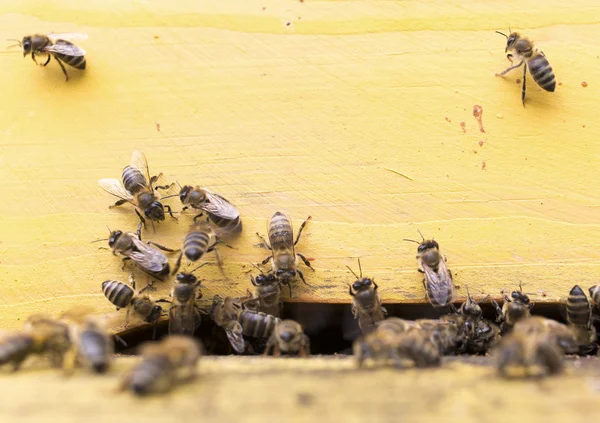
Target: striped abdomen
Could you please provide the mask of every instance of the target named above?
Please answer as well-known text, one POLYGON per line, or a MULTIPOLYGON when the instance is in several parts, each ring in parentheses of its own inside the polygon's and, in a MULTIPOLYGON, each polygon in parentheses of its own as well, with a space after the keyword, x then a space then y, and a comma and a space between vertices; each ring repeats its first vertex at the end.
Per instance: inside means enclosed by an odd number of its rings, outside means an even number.
POLYGON ((211 221, 218 229, 218 233, 236 234, 242 231, 242 225, 241 220, 239 216, 234 219, 229 219, 223 218, 207 212, 211 221))
POLYGON ((146 177, 135 167, 131 166, 126 166, 122 172, 122 179, 124 188, 128 191, 134 195, 141 191, 145 189, 147 185, 146 177))
POLYGON ((600 307, 600 285, 596 285, 589 288, 590 297, 593 303, 598 307, 600 307))
POLYGON ((183 247, 183 251, 187 259, 193 262, 198 260, 208 251, 211 234, 205 231, 192 228, 184 238, 183 247))
MULTIPOLYGON (((86 61, 85 56, 76 56, 68 55, 60 53, 53 53, 55 57, 59 59, 65 63, 75 68, 82 70, 86 68, 86 61)), ((70 42, 65 40, 57 40, 54 45, 67 45, 71 46, 74 45, 70 42)))
POLYGON ((130 304, 132 299, 134 295, 134 291, 131 287, 124 283, 117 281, 111 280, 107 280, 102 283, 102 289, 104 294, 109 301, 116 306, 120 308, 125 308, 130 304))
POLYGON ((273 251, 289 250, 292 255, 294 254, 293 230, 291 221, 288 216, 280 212, 276 212, 272 217, 269 226, 268 235, 270 244, 273 251))
POLYGON ((268 338, 272 334, 277 323, 281 320, 271 315, 260 312, 255 312, 247 310, 242 310, 238 316, 238 320, 242 327, 244 335, 259 338, 268 338))
POLYGON ((569 323, 576 326, 587 327, 589 326, 591 318, 591 308, 587 297, 578 285, 575 285, 569 293, 566 306, 567 312, 567 319, 569 323))
POLYGON ((16 334, 4 338, 0 347, 0 365, 3 365, 12 362, 17 366, 28 356, 32 349, 35 340, 31 336, 22 334, 16 334))
POLYGON ((398 353, 402 356, 409 358, 414 362, 416 367, 421 367, 438 366, 441 361, 441 355, 440 348, 437 343, 433 342, 431 335, 418 330, 413 330, 400 334, 398 338, 397 345, 398 353))
POLYGON ((542 88, 547 91, 553 92, 555 90, 556 84, 555 76, 551 66, 545 56, 539 52, 533 54, 532 58, 527 61, 527 65, 529 68, 530 73, 535 82, 542 88))
POLYGON ((112 350, 109 338, 95 330, 85 330, 80 334, 79 352, 80 356, 98 373, 102 373, 107 370, 109 361, 112 354, 112 350))
POLYGON ((157 355, 150 357, 144 358, 142 362, 132 370, 128 378, 128 387, 135 393, 139 395, 143 395, 155 392, 161 392, 170 388, 174 380, 172 373, 172 366, 167 355, 157 355))

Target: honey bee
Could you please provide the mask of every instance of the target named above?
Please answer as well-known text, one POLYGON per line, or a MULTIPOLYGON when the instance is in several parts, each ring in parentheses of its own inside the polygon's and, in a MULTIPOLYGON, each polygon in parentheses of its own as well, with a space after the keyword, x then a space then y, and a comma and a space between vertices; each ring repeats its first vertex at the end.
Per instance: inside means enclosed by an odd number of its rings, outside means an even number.
POLYGON ((257 303, 256 311, 259 311, 276 317, 280 317, 282 306, 280 299, 281 293, 280 283, 273 273, 261 273, 255 278, 251 276, 251 283, 255 288, 254 293, 249 301, 257 303))
POLYGON ((524 65, 523 71, 522 90, 522 103, 524 104, 526 93, 526 76, 528 66, 531 75, 535 82, 543 89, 550 92, 554 92, 556 85, 555 75, 551 66, 544 54, 536 49, 531 41, 515 32, 510 33, 508 36, 500 31, 495 31, 507 38, 507 42, 505 50, 508 59, 513 63, 513 59, 519 62, 515 65, 511 66, 496 76, 502 76, 512 70, 524 65))
POLYGON ((152 242, 142 243, 140 228, 138 228, 137 234, 131 233, 125 233, 119 230, 113 231, 109 234, 108 244, 114 255, 120 255, 124 256, 123 261, 132 260, 137 266, 141 270, 147 274, 158 279, 163 280, 170 272, 169 262, 165 254, 159 250, 171 252, 177 251, 152 242))
POLYGON ((213 300, 213 304, 210 311, 211 316, 216 325, 224 329, 232 347, 237 352, 241 354, 245 351, 245 344, 243 336, 250 336, 256 338, 269 338, 273 332, 274 328, 281 320, 271 315, 243 308, 240 303, 240 299, 228 297, 224 299, 216 295, 213 300))
POLYGON ((82 364, 87 368, 97 373, 105 373, 108 369, 113 358, 114 350, 114 343, 112 337, 107 331, 102 321, 97 316, 87 316, 81 324, 73 326, 71 336, 73 343, 72 353, 67 355, 67 357, 71 356, 72 361, 68 366, 69 368, 74 366, 74 360, 82 364))
POLYGON ((152 288, 152 283, 135 293, 135 280, 130 276, 130 286, 122 282, 111 280, 104 281, 102 284, 102 289, 106 298, 119 309, 123 308, 127 308, 127 321, 131 310, 145 322, 150 323, 156 323, 162 314, 162 307, 154 301, 144 292, 152 288))
POLYGON ((255 233, 264 243, 261 245, 272 251, 272 255, 266 258, 261 264, 264 265, 271 261, 271 271, 275 275, 282 285, 287 285, 290 290, 290 297, 292 296, 291 285, 297 274, 306 285, 310 286, 306 281, 302 272, 297 267, 297 256, 301 259, 307 267, 314 271, 314 269, 304 255, 295 251, 295 247, 306 224, 311 219, 311 215, 303 222, 294 242, 292 222, 289 216, 277 211, 271 218, 268 227, 269 243, 259 233, 255 233))
MULTIPOLYGON (((216 248, 217 243, 221 243, 226 244, 216 239, 216 235, 212 229, 208 222, 196 222, 190 226, 189 230, 184 239, 183 243, 183 247, 174 268, 173 274, 177 273, 177 272, 180 267, 182 259, 184 255, 190 262, 195 262, 201 259, 206 253, 214 251, 217 261, 217 263, 222 273, 223 271, 217 249, 216 248)), ((194 271, 206 264, 204 263, 192 271, 194 271)))
POLYGON ((264 355, 268 355, 271 351, 275 357, 280 356, 281 352, 289 354, 297 354, 301 357, 308 357, 310 354, 310 339, 304 334, 302 326, 295 321, 291 320, 284 320, 279 322, 278 322, 268 340, 264 354, 264 355))
POLYGON ((7 334, 0 338, 0 366, 6 364, 12 364, 13 371, 17 371, 28 357, 32 355, 46 355, 52 364, 56 367, 61 367, 66 353, 72 347, 68 326, 63 323, 41 315, 34 315, 29 318, 23 331, 7 334))
POLYGON ((432 334, 432 339, 438 346, 442 355, 449 355, 456 354, 459 349, 464 345, 466 338, 463 330, 453 322, 448 320, 430 319, 418 319, 414 322, 421 330, 433 333, 432 334))
POLYGON ((498 372, 505 377, 513 377, 515 368, 524 370, 524 376, 542 376, 560 373, 563 368, 563 354, 577 352, 580 344, 573 328, 549 319, 537 316, 532 317, 518 321, 510 334, 503 338, 495 352, 498 372))
POLYGON ((529 318, 531 315, 530 311, 534 304, 530 300, 527 294, 523 293, 521 284, 520 286, 520 290, 511 292, 511 298, 505 295, 504 298, 504 303, 501 309, 496 301, 492 301, 497 313, 497 320, 495 320, 501 324, 502 333, 506 333, 511 330, 515 323, 519 320, 529 318))
POLYGON ((53 34, 41 34, 27 35, 21 40, 10 40, 16 41, 18 46, 22 48, 24 57, 30 54, 33 61, 37 64, 43 66, 47 66, 53 56, 60 66, 68 82, 69 77, 63 63, 80 70, 84 70, 86 67, 85 51, 68 40, 69 39, 86 39, 88 35, 79 33, 71 33, 53 34), (47 55, 47 60, 41 64, 37 62, 36 55, 47 55))
POLYGON ((437 342, 435 333, 423 330, 413 330, 400 334, 396 346, 399 356, 410 360, 414 363, 415 367, 421 368, 430 367, 435 367, 440 365, 442 356, 438 342, 437 342))
POLYGON ((201 284, 194 275, 187 273, 179 273, 176 278, 171 294, 173 301, 169 311, 169 334, 193 335, 196 328, 200 325, 201 317, 196 301, 202 298, 201 288, 201 284))
POLYGON ((591 300, 595 307, 599 308, 600 306, 600 284, 596 285, 589 288, 589 292, 591 300))
POLYGON ((173 388, 175 384, 192 380, 196 375, 196 369, 198 361, 203 353, 203 348, 199 341, 187 336, 179 335, 170 335, 160 342, 144 344, 141 349, 142 360, 129 373, 120 384, 120 390, 130 390, 135 394, 141 396, 157 393, 163 393, 173 388))
POLYGON ((226 199, 219 195, 198 186, 194 187, 186 185, 181 188, 179 196, 181 201, 184 206, 182 210, 183 211, 190 207, 201 210, 207 214, 211 222, 215 225, 219 236, 231 235, 240 233, 242 229, 242 224, 238 210, 226 199))
POLYGON ((135 208, 136 213, 140 219, 140 223, 146 226, 146 221, 139 210, 143 211, 145 217, 151 220, 152 224, 156 221, 163 221, 165 217, 164 209, 174 218, 170 206, 164 205, 159 201, 159 197, 155 190, 160 188, 165 189, 170 186, 158 186, 154 188, 153 185, 161 175, 150 177, 147 161, 145 156, 140 150, 135 150, 132 155, 131 163, 123 169, 122 176, 122 185, 117 179, 107 178, 98 180, 100 187, 110 194, 120 199, 111 207, 116 207, 128 203, 132 204, 135 208))
POLYGON ((587 342, 580 346, 580 354, 586 354, 593 353, 597 348, 595 343, 597 338, 596 331, 593 324, 592 313, 592 307, 584 291, 576 284, 571 290, 567 299, 566 307, 567 321, 576 328, 579 333, 579 337, 583 339, 587 338, 587 342))
POLYGON ((457 340, 457 354, 469 353, 474 354, 484 354, 494 345, 500 340, 500 327, 489 320, 482 317, 478 318, 474 318, 463 314, 454 314, 441 315, 440 320, 455 326, 459 334, 457 340))
POLYGON ((450 270, 446 266, 446 258, 439 252, 439 244, 434 240, 426 240, 419 231, 423 239, 422 242, 406 239, 405 240, 419 244, 417 252, 418 270, 424 274, 423 284, 426 291, 427 297, 433 307, 439 310, 445 311, 449 308, 454 311, 453 303, 455 296, 455 288, 450 270))
POLYGON ((357 275, 351 268, 347 266, 350 271, 357 279, 352 285, 348 284, 349 288, 349 293, 352 297, 352 312, 355 318, 358 319, 358 324, 363 334, 373 330, 377 322, 384 320, 387 313, 386 309, 381 305, 382 303, 377 291, 378 287, 374 280, 369 278, 363 278, 361 265, 359 258, 358 263, 360 275, 357 275))

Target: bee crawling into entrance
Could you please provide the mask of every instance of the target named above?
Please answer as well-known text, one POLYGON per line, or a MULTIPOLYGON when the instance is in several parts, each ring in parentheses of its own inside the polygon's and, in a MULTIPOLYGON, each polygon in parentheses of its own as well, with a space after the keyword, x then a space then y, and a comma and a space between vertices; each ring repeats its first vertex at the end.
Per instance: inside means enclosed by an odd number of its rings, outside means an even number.
POLYGON ((356 277, 356 281, 351 286, 349 283, 349 293, 352 297, 352 312, 355 318, 357 318, 359 326, 363 334, 370 332, 374 329, 377 322, 384 320, 387 314, 387 310, 382 305, 381 298, 377 292, 378 286, 373 279, 362 276, 362 267, 358 258, 359 274, 358 276, 352 269, 347 266, 351 273, 356 277))
POLYGON ((302 357, 308 357, 310 354, 310 341, 307 335, 305 335, 302 326, 294 320, 284 320, 277 323, 273 332, 269 338, 265 350, 264 355, 268 355, 272 350, 273 356, 278 357, 283 353, 292 354, 296 354, 302 357))

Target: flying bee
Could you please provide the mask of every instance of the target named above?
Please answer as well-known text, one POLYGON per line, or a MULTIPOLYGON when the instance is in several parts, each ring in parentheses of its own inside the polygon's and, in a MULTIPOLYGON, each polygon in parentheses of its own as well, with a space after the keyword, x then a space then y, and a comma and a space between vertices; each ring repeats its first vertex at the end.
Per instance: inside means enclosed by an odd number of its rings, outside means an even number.
MULTIPOLYGON (((180 267, 182 259, 184 255, 190 262, 196 262, 202 258, 206 253, 214 251, 219 268, 223 274, 223 271, 221 261, 216 246, 219 243, 229 246, 221 241, 217 240, 216 235, 211 226, 208 222, 195 222, 190 227, 188 232, 185 237, 183 243, 183 247, 174 268, 173 274, 177 273, 177 272, 180 267)), ((194 270, 194 271, 206 264, 204 263, 194 270)))
POLYGON ((520 284, 520 291, 513 291, 510 298, 505 295, 504 298, 504 303, 501 309, 496 301, 492 301, 497 313, 497 320, 495 320, 501 324, 501 329, 503 333, 509 332, 517 321, 531 317, 530 309, 535 305, 530 300, 527 294, 524 293, 520 284))
POLYGON ((384 320, 387 313, 386 309, 381 305, 382 303, 377 291, 378 287, 374 280, 370 278, 363 278, 361 265, 359 258, 358 263, 360 275, 356 275, 352 269, 347 266, 350 271, 357 279, 351 286, 349 283, 349 293, 352 297, 352 312, 354 317, 358 319, 358 324, 363 334, 373 330, 377 322, 384 320))
POLYGON ((191 380, 196 376, 196 368, 198 361, 203 353, 203 347, 197 340, 187 336, 177 335, 170 335, 160 342, 144 344, 141 349, 142 361, 130 371, 121 383, 120 390, 130 390, 135 394, 141 396, 156 393, 162 393, 171 389, 175 384, 191 380))
POLYGON ((98 180, 100 187, 110 194, 120 199, 110 208, 129 203, 135 207, 135 211, 145 228, 147 222, 140 212, 141 210, 146 218, 150 219, 152 223, 162 221, 165 219, 164 209, 174 218, 170 206, 161 204, 156 189, 166 189, 170 186, 162 186, 152 187, 161 175, 150 177, 147 161, 145 156, 140 150, 135 150, 132 155, 130 164, 123 169, 122 174, 122 185, 117 179, 107 178, 98 180))
POLYGON ((240 299, 228 297, 224 299, 216 295, 213 300, 213 304, 210 311, 211 316, 216 325, 224 329, 232 347, 237 352, 241 354, 245 351, 245 344, 243 336, 248 336, 256 338, 269 338, 273 332, 274 328, 281 320, 271 315, 243 308, 240 303, 240 299))
POLYGON ((201 287, 201 283, 193 274, 185 273, 179 273, 177 276, 171 292, 172 302, 169 312, 169 334, 177 334, 193 336, 196 328, 200 325, 201 319, 200 310, 197 305, 196 301, 202 298, 201 287))
POLYGON ((297 257, 301 258, 305 265, 314 271, 314 269, 304 255, 295 251, 295 247, 306 224, 311 219, 311 215, 303 222, 298 231, 295 242, 293 236, 293 228, 291 219, 286 215, 280 212, 276 212, 271 218, 268 225, 268 243, 259 233, 255 233, 264 243, 261 245, 272 251, 272 255, 266 258, 261 264, 264 265, 271 261, 271 271, 275 275, 282 285, 288 285, 290 292, 290 297, 292 296, 291 285, 297 274, 306 285, 310 286, 306 281, 302 272, 297 267, 297 257))
POLYGON ((446 258, 440 252, 438 243, 434 240, 425 240, 420 231, 422 242, 406 239, 404 240, 419 244, 417 251, 418 271, 424 274, 423 285, 426 291, 427 297, 434 308, 445 311, 449 308, 454 311, 453 302, 455 298, 455 288, 450 270, 446 266, 446 258))
POLYGON ((282 306, 280 299, 281 293, 281 289, 280 282, 273 273, 261 273, 255 278, 251 276, 251 282, 255 289, 251 299, 245 303, 252 302, 258 303, 255 310, 276 317, 280 317, 282 306))
POLYGON ((25 57, 30 54, 32 59, 36 64, 40 65, 36 59, 36 55, 47 55, 47 60, 40 66, 47 66, 53 56, 60 66, 68 82, 69 77, 63 63, 80 70, 84 70, 86 67, 85 51, 68 40, 69 39, 86 39, 88 35, 79 33, 64 33, 62 34, 41 34, 27 35, 21 40, 11 40, 17 42, 17 45, 23 49, 23 56, 25 57))
POLYGON ((281 352, 291 354, 297 354, 301 357, 308 357, 310 354, 310 341, 307 335, 305 335, 301 325, 295 321, 291 320, 284 320, 277 323, 273 332, 269 338, 265 350, 264 355, 268 355, 272 350, 273 356, 277 357, 280 356, 281 352))
POLYGON ((219 195, 198 186, 194 187, 186 185, 181 188, 179 196, 181 201, 184 206, 182 210, 183 211, 190 207, 201 210, 207 214, 210 221, 214 224, 217 229, 218 236, 234 235, 240 233, 242 229, 242 224, 238 210, 226 199, 219 195))
POLYGON ((570 291, 567 299, 566 306, 567 321, 576 328, 580 334, 579 337, 582 339, 587 338, 587 343, 580 346, 580 353, 587 354, 594 352, 597 348, 595 343, 597 338, 595 328, 593 324, 592 313, 592 307, 584 291, 576 284, 570 291))
POLYGON ((138 228, 137 234, 131 233, 125 233, 119 230, 111 231, 108 240, 108 244, 114 255, 120 255, 124 256, 123 261, 132 260, 140 270, 153 277, 162 280, 169 275, 170 269, 168 260, 165 254, 159 250, 171 252, 176 251, 150 241, 146 243, 142 242, 141 237, 141 227, 138 228))
POLYGON ((531 41, 515 32, 510 33, 508 36, 500 31, 495 31, 507 38, 505 53, 512 64, 514 59, 519 62, 515 65, 511 66, 496 76, 502 76, 510 71, 523 65, 522 100, 524 106, 526 91, 526 76, 528 66, 531 75, 535 82, 543 89, 550 92, 554 92, 556 85, 556 81, 553 69, 543 53, 535 48, 531 41))
POLYGON ((152 289, 152 283, 135 293, 135 280, 130 276, 130 286, 122 282, 111 280, 104 281, 102 284, 102 290, 106 298, 119 309, 123 308, 127 308, 127 321, 129 316, 131 310, 146 323, 156 323, 161 316, 163 310, 161 306, 156 304, 145 291, 152 289))

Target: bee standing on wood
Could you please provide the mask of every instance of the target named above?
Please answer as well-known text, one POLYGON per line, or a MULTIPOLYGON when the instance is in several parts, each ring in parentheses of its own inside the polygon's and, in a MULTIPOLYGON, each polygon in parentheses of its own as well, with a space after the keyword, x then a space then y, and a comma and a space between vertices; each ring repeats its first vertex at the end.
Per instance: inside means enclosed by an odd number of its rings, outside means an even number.
POLYGON ((280 300, 281 294, 281 288, 280 283, 273 273, 261 273, 255 278, 251 276, 251 282, 255 289, 251 299, 246 301, 246 306, 250 303, 256 303, 256 311, 262 312, 276 317, 280 317, 281 311, 283 305, 280 300))
POLYGON ((224 299, 216 295, 213 300, 213 304, 210 311, 211 316, 216 325, 224 329, 232 347, 237 352, 241 354, 245 351, 245 344, 243 336, 249 336, 257 338, 269 338, 276 326, 281 320, 271 315, 246 309, 241 306, 239 298, 235 298, 227 297, 224 299))
MULTIPOLYGON (((216 235, 211 226, 208 222, 195 222, 190 227, 188 232, 184 238, 182 250, 176 262, 174 269, 173 274, 177 273, 177 272, 180 267, 182 259, 184 255, 190 262, 195 262, 201 259, 206 253, 214 251, 219 268, 223 274, 222 264, 216 248, 217 243, 221 243, 227 246, 224 242, 217 240, 216 235)), ((194 271, 206 264, 204 263, 194 270, 194 271)))
POLYGON ((363 278, 361 265, 359 258, 358 263, 360 275, 356 275, 351 268, 347 266, 350 271, 357 279, 352 285, 348 284, 349 288, 349 293, 352 297, 352 312, 355 318, 358 318, 358 324, 363 334, 370 332, 374 329, 377 322, 384 320, 387 313, 386 309, 381 305, 382 303, 377 291, 378 287, 374 280, 369 278, 363 278))
POLYGON ((45 66, 50 62, 52 55, 60 66, 68 82, 69 77, 63 63, 80 70, 84 70, 86 67, 85 51, 68 40, 69 39, 86 39, 88 35, 79 33, 64 33, 62 34, 41 34, 27 35, 21 40, 11 40, 17 42, 19 47, 22 47, 24 57, 30 54, 32 59, 36 64, 40 65, 36 59, 36 55, 47 55, 47 60, 40 66, 45 66))
POLYGON ((203 352, 203 347, 198 341, 188 336, 170 335, 160 342, 144 344, 141 349, 142 361, 133 368, 120 384, 120 390, 130 390, 135 394, 141 396, 156 393, 162 393, 171 389, 175 384, 191 380, 196 376, 196 366, 203 352))
POLYGON ((226 199, 218 195, 198 186, 194 187, 186 185, 181 188, 179 196, 182 203, 184 204, 183 211, 190 207, 201 210, 207 214, 209 219, 215 226, 219 236, 233 235, 241 232, 242 228, 242 224, 238 210, 226 199))
POLYGON ((535 305, 530 300, 527 294, 522 291, 522 287, 520 284, 520 290, 511 292, 511 298, 505 295, 504 298, 504 303, 502 308, 494 301, 492 301, 497 313, 497 320, 495 320, 501 324, 502 333, 506 333, 511 330, 515 323, 520 320, 528 318, 531 316, 530 310, 535 305))
POLYGON ((162 280, 169 275, 170 269, 167 257, 160 250, 171 252, 176 251, 150 241, 146 243, 142 242, 141 237, 141 228, 138 226, 137 234, 131 233, 125 233, 119 230, 111 231, 108 241, 108 244, 114 255, 120 255, 124 256, 123 261, 132 260, 140 270, 153 277, 162 280))
POLYGON ((528 66, 531 75, 535 82, 543 89, 550 92, 554 92, 556 85, 556 79, 552 68, 544 54, 536 49, 531 41, 515 32, 510 33, 508 36, 500 31, 495 31, 507 38, 507 42, 505 50, 508 59, 513 63, 513 59, 519 62, 515 65, 511 66, 496 76, 502 76, 510 71, 523 65, 522 94, 522 103, 524 104, 526 93, 526 78, 528 66))
POLYGON ((423 238, 422 242, 406 239, 404 240, 419 244, 417 251, 418 271, 424 274, 423 285, 426 291, 427 297, 434 308, 442 311, 455 310, 452 303, 455 298, 455 288, 450 270, 446 266, 446 259, 440 252, 438 243, 434 240, 426 240, 419 230, 419 232, 423 238))
POLYGON ((264 355, 268 355, 271 351, 275 357, 280 356, 281 352, 291 354, 296 354, 302 357, 308 357, 310 354, 310 340, 304 333, 302 326, 294 320, 284 320, 277 323, 273 332, 269 338, 265 350, 264 355))
MULTIPOLYGON (((120 198, 111 208, 128 203, 134 205, 136 213, 145 227, 146 223, 145 218, 140 214, 140 210, 144 212, 145 217, 151 220, 152 224, 156 221, 162 221, 165 219, 164 208, 174 218, 170 207, 161 203, 153 185, 161 175, 150 177, 147 161, 145 156, 140 150, 135 150, 132 155, 131 163, 123 169, 122 176, 122 184, 116 179, 107 178, 98 180, 100 187, 113 196, 120 198)), ((157 186, 156 189, 165 189, 169 186, 157 186)))
POLYGON ((314 269, 304 255, 295 251, 295 247, 306 224, 311 219, 311 215, 303 222, 298 231, 295 242, 293 236, 293 228, 291 219, 286 215, 280 212, 276 212, 271 218, 268 227, 269 243, 258 233, 255 234, 264 242, 261 245, 272 251, 272 255, 266 258, 261 264, 264 265, 271 261, 272 271, 282 285, 287 285, 290 290, 290 297, 292 296, 291 285, 297 274, 306 285, 310 286, 305 280, 303 273, 297 267, 297 256, 301 259, 307 267, 314 271, 314 269))
POLYGON ((104 281, 102 284, 102 289, 106 298, 119 309, 123 308, 127 308, 127 320, 131 310, 144 321, 148 323, 156 323, 162 314, 162 307, 156 304, 148 295, 143 293, 147 290, 152 289, 152 284, 148 285, 136 293, 135 290, 135 280, 130 276, 130 286, 122 282, 111 280, 104 281))
POLYGON ((576 284, 570 291, 567 300, 566 307, 567 321, 576 328, 579 333, 579 337, 582 341, 580 348, 580 354, 589 354, 595 352, 598 348, 596 344, 597 336, 592 317, 592 307, 584 291, 576 284))
POLYGON ((202 298, 201 288, 201 284, 194 275, 187 273, 179 273, 176 278, 173 288, 171 292, 172 302, 169 312, 169 334, 177 334, 193 336, 194 332, 201 322, 201 312, 197 305, 196 301, 202 298))

